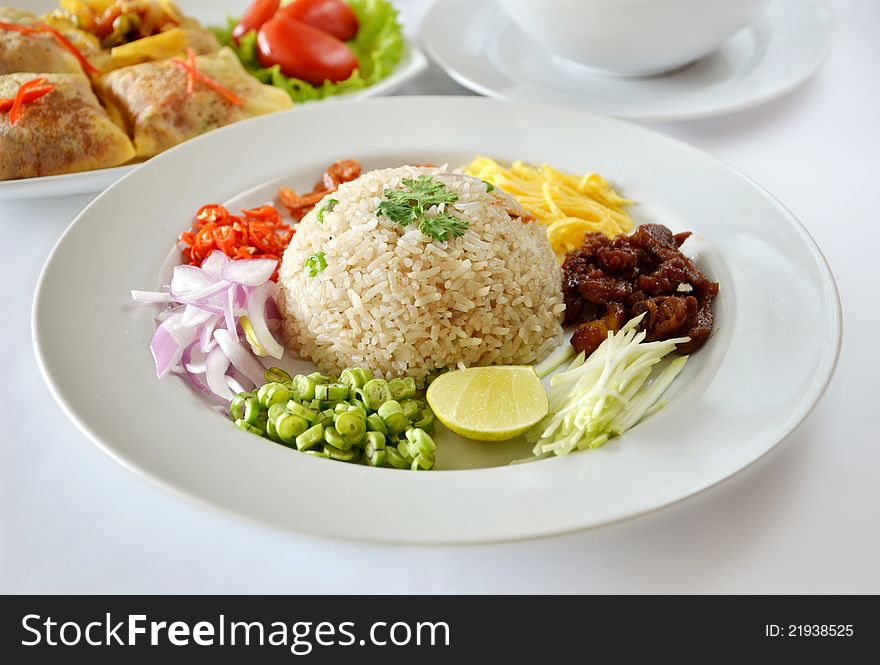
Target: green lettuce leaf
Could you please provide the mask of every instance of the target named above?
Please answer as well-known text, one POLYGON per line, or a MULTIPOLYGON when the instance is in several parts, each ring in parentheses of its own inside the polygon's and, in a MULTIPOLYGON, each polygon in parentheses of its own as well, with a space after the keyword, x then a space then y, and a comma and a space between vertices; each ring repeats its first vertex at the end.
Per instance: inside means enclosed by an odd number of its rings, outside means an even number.
POLYGON ((402 32, 402 27, 397 19, 397 11, 388 0, 346 0, 359 19, 359 31, 355 38, 347 43, 357 56, 360 66, 348 79, 335 83, 328 81, 316 86, 305 81, 285 76, 278 66, 261 68, 257 55, 256 32, 252 31, 243 37, 237 46, 232 40, 231 35, 238 19, 229 16, 227 28, 212 28, 221 43, 233 49, 248 72, 262 82, 285 90, 295 103, 319 100, 330 96, 355 92, 374 84, 391 74, 404 55, 405 45, 402 32))

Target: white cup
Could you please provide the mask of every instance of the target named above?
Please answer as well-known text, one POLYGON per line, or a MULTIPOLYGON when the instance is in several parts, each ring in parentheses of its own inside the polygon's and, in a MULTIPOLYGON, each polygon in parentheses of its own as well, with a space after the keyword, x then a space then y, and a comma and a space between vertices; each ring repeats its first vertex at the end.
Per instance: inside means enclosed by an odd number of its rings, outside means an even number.
POLYGON ((708 55, 750 22, 770 0, 497 0, 515 23, 533 40, 551 52, 604 73, 623 76, 648 76, 675 69, 708 55))

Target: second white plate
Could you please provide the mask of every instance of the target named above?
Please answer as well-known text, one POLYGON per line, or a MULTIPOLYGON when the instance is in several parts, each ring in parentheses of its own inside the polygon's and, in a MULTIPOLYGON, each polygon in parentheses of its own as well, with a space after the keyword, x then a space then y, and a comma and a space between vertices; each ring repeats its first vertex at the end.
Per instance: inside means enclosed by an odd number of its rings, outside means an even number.
POLYGON ((672 73, 650 77, 616 77, 599 74, 569 60, 555 56, 533 42, 507 16, 503 9, 494 1, 476 3, 469 0, 436 0, 422 21, 421 35, 428 53, 459 83, 481 94, 508 99, 559 104, 633 120, 646 121, 668 121, 696 119, 733 112, 774 99, 794 89, 817 70, 829 53, 833 42, 833 16, 822 0, 774 0, 763 14, 708 57, 672 73))
MULTIPOLYGON (((113 168, 93 170, 84 172, 6 181, 0 181, 0 201, 5 200, 35 199, 101 192, 121 177, 135 168, 137 163, 113 168)), ((408 39, 406 53, 391 75, 375 84, 360 91, 339 97, 331 97, 321 103, 355 99, 361 99, 389 94, 420 73, 427 67, 427 57, 408 39)), ((240 14, 251 0, 179 0, 178 4, 188 14, 198 19, 206 26, 225 25, 226 16, 240 14)), ((40 14, 50 11, 58 6, 57 0, 10 0, 10 4, 40 14)), ((298 111, 299 106, 290 111, 298 111)))

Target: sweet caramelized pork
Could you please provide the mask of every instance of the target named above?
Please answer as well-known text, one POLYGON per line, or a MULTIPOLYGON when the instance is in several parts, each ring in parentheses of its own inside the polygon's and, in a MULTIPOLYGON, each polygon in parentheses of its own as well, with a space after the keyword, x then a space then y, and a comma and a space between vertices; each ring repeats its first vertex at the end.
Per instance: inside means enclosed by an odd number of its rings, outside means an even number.
POLYGON ((673 234, 667 227, 655 224, 641 225, 631 236, 619 235, 612 240, 599 233, 586 233, 583 247, 569 253, 563 265, 563 290, 566 306, 565 323, 579 325, 571 341, 576 350, 592 353, 606 337, 608 331, 616 331, 630 318, 645 313, 641 326, 647 333, 646 340, 651 341, 687 336, 692 339, 678 348, 681 353, 692 353, 703 344, 711 331, 713 323, 711 304, 720 286, 706 277, 679 249, 690 233, 673 234))

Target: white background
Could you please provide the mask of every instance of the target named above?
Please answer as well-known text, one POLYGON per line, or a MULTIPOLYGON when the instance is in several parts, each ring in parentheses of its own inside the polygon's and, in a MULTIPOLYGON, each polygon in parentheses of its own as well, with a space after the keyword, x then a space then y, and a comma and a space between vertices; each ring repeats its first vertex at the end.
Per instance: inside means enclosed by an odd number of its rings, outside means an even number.
MULTIPOLYGON (((825 397, 794 434, 763 459, 721 485, 675 506, 617 525, 563 537, 495 546, 435 548, 377 546, 321 540, 272 531, 182 499, 127 471, 93 446, 60 411, 44 386, 32 354, 30 327, 32 295, 41 267, 54 242, 90 197, 0 204, 0 282, 5 295, 0 313, 0 350, 3 354, 0 407, 0 592, 179 593, 507 593, 611 593, 880 592, 880 530, 877 518, 880 494, 880 355, 877 351, 880 221, 874 199, 880 189, 880 1, 841 0, 831 3, 837 16, 837 45, 823 69, 803 87, 778 102, 720 119, 655 127, 719 157, 762 183, 798 215, 824 251, 836 276, 844 307, 844 344, 839 366, 825 397)), ((434 68, 403 92, 466 94, 434 68)), ((416 34, 425 0, 398 0, 411 34, 416 34)))

